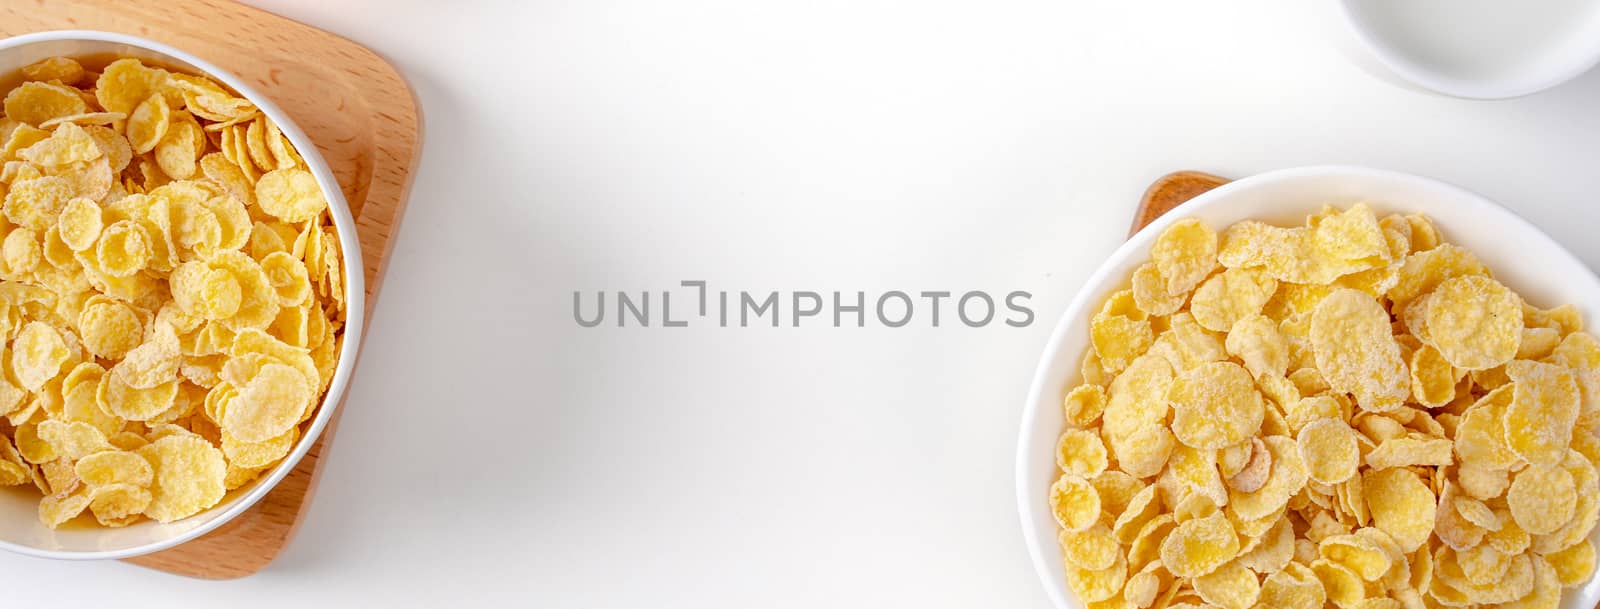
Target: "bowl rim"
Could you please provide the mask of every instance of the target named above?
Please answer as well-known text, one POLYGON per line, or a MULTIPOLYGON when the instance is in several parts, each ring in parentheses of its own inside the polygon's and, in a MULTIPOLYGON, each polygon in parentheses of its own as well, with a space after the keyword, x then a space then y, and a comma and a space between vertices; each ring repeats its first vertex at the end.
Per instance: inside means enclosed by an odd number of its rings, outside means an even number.
POLYGON ((1044 346, 1032 377, 1020 418, 1014 469, 1018 515, 1024 542, 1041 585, 1054 606, 1060 609, 1081 609, 1082 605, 1069 598, 1063 576, 1055 572, 1044 553, 1057 551, 1055 535, 1045 539, 1034 530, 1041 516, 1050 518, 1042 501, 1035 501, 1040 490, 1030 471, 1043 454, 1054 450, 1054 446, 1042 446, 1034 440, 1042 397, 1061 388, 1049 385, 1050 372, 1068 355, 1062 353, 1063 344, 1076 326, 1087 321, 1089 306, 1111 279, 1122 280, 1121 276, 1111 277, 1128 259, 1146 252, 1154 236, 1171 224, 1216 201, 1278 181, 1331 176, 1406 182, 1448 194, 1453 201, 1465 206, 1461 215, 1470 216, 1483 212, 1493 212, 1516 226, 1517 232, 1531 231, 1546 240, 1565 258, 1563 262, 1585 270, 1589 282, 1600 282, 1594 271, 1558 241, 1514 211, 1470 190, 1436 179, 1403 172, 1352 165, 1315 165, 1272 170, 1236 180, 1194 197, 1162 215, 1132 235, 1107 256, 1078 289, 1062 313, 1044 346))
MULTIPOLYGON (((1522 97, 1555 87, 1579 76, 1600 65, 1600 36, 1576 37, 1586 43, 1578 50, 1562 54, 1557 58, 1539 62, 1529 76, 1524 73, 1498 78, 1472 79, 1456 77, 1428 67, 1377 34, 1355 5, 1357 0, 1337 0, 1339 13, 1346 26, 1360 44, 1383 66, 1407 81, 1437 93, 1465 99, 1496 100, 1522 97)), ((1592 34, 1600 31, 1600 15, 1593 16, 1586 32, 1592 34)))
POLYGON ((0 548, 26 555, 63 560, 95 560, 128 558, 164 550, 199 537, 225 524, 255 505, 292 471, 320 437, 341 404, 350 381, 365 331, 365 272, 357 227, 337 179, 315 144, 288 115, 267 97, 235 74, 197 56, 169 45, 133 35, 95 30, 52 30, 19 35, 0 40, 0 52, 37 43, 71 40, 112 43, 136 47, 187 64, 207 76, 223 83, 248 100, 277 125, 306 163, 326 198, 343 257, 346 310, 344 333, 333 378, 310 425, 289 454, 249 490, 224 504, 223 511, 205 523, 158 541, 116 550, 74 551, 45 549, 0 539, 0 548))

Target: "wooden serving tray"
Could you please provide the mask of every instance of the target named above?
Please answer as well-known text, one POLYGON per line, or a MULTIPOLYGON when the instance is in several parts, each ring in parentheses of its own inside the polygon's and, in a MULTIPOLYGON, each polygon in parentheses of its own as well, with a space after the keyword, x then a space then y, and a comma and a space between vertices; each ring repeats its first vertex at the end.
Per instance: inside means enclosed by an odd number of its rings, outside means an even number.
POLYGON ((1130 237, 1144 227, 1175 207, 1203 193, 1229 182, 1230 180, 1213 175, 1195 171, 1181 171, 1161 176, 1146 190, 1135 213, 1129 232, 1130 237))
MULTIPOLYGON (((411 89, 393 66, 368 49, 327 32, 227 0, 147 0, 140 2, 105 0, 0 0, 0 37, 47 30, 88 29, 126 33, 173 45, 245 78, 280 106, 314 141, 336 175, 356 222, 364 261, 368 313, 374 305, 392 238, 403 210, 420 144, 420 118, 411 89)), ((228 579, 254 574, 273 560, 289 541, 317 483, 324 449, 333 440, 338 413, 296 468, 256 505, 215 531, 174 548, 125 561, 161 571, 206 579, 228 579)))

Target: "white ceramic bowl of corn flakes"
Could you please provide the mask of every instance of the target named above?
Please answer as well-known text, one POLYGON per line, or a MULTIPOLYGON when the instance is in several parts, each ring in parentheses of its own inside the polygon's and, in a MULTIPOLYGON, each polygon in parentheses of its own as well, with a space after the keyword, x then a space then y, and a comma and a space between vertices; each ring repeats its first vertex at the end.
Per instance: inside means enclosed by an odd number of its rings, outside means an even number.
MULTIPOLYGON (((1085 381, 1080 365, 1091 344, 1090 319, 1111 295, 1129 287, 1133 273, 1152 258, 1151 251, 1162 232, 1183 219, 1195 218, 1219 233, 1234 223, 1246 220, 1257 220, 1283 227, 1305 226, 1308 218, 1327 205, 1345 208, 1364 202, 1381 218, 1389 213, 1421 214, 1429 218, 1443 240, 1470 250, 1492 273, 1493 277, 1534 306, 1547 309, 1564 304, 1574 305, 1591 327, 1600 308, 1600 280, 1579 260, 1536 227, 1504 208, 1480 196, 1457 187, 1422 177, 1365 168, 1332 166, 1289 169, 1271 172, 1236 181, 1199 196, 1158 219, 1119 247, 1089 279, 1065 311, 1048 342, 1037 370, 1024 408, 1016 463, 1019 509, 1026 542, 1038 574, 1055 606, 1064 609, 1081 609, 1086 606, 1075 592, 1067 574, 1069 566, 1057 538, 1064 525, 1059 523, 1052 503, 1052 487, 1063 474, 1057 458, 1058 440, 1071 425, 1066 424, 1063 402, 1069 392, 1085 381)), ((1584 582, 1575 581, 1560 591, 1559 607, 1588 609, 1600 601, 1600 580, 1591 579, 1584 582)), ((1535 576, 1526 580, 1537 582, 1543 593, 1550 593, 1550 588, 1540 574, 1550 572, 1536 566, 1532 558, 1496 576, 1490 585, 1517 586, 1527 584, 1515 582, 1533 572, 1535 576)), ((1592 512, 1596 506, 1593 490, 1593 469, 1590 465, 1587 474, 1575 477, 1577 493, 1565 495, 1575 507, 1570 513, 1592 512)), ((1115 519, 1103 511, 1089 512, 1086 520, 1068 511, 1064 516, 1086 530, 1112 525, 1096 524, 1115 519)), ((1520 506, 1530 505, 1529 498, 1545 498, 1544 490, 1530 485, 1518 491, 1513 512, 1520 506)), ((1206 514, 1229 515, 1224 511, 1213 512, 1201 501, 1188 506, 1190 523, 1206 514)), ((1115 564, 1126 565, 1125 554, 1130 545, 1115 539, 1118 533, 1112 532, 1112 547, 1118 546, 1115 564)), ((1185 569, 1196 569, 1198 559, 1180 552, 1170 555, 1185 569)), ((1092 471, 1106 461, 1101 457, 1101 463, 1091 463, 1092 458, 1062 461, 1072 468, 1087 467, 1092 471)), ((1389 332, 1390 316, 1376 313, 1370 325, 1378 327, 1377 332, 1389 332)), ((1414 416, 1408 428, 1392 427, 1401 430, 1406 438, 1421 438, 1412 430, 1427 427, 1414 416)), ((1109 583, 1123 599, 1127 598, 1124 586, 1134 570, 1125 569, 1122 580, 1109 583)), ((1365 459, 1372 459, 1369 444, 1350 459, 1365 469, 1365 459)), ((1073 561, 1100 560, 1096 552, 1075 550, 1073 561)), ((1263 578, 1246 570, 1239 580, 1248 589, 1250 580, 1260 586, 1263 578)), ((1511 504, 1510 493, 1502 488, 1500 499, 1486 499, 1479 505, 1498 505, 1497 500, 1511 504)), ((1231 487, 1237 480, 1229 477, 1229 465, 1217 465, 1223 473, 1217 475, 1231 487)), ((1110 469, 1133 466, 1118 462, 1116 450, 1109 450, 1110 469)), ((1424 529, 1420 543, 1443 547, 1443 541, 1426 537, 1431 534, 1424 529)), ((1377 527, 1377 512, 1370 506, 1378 504, 1366 501, 1371 527, 1377 527)), ((1564 514, 1569 506, 1552 504, 1538 510, 1564 514)), ((1384 507, 1387 517, 1405 519, 1404 510, 1384 507)), ((1265 490, 1273 485, 1276 478, 1269 478, 1263 485, 1258 479, 1251 487, 1265 490)), ((1512 514, 1514 523, 1537 515, 1525 511, 1512 514)), ((1490 533, 1483 538, 1506 543, 1506 548, 1515 547, 1515 540, 1506 541, 1490 533)), ((1199 603, 1196 593, 1188 592, 1175 600, 1199 603)), ((1228 449, 1214 451, 1219 464, 1226 462, 1228 449)), ((1334 405, 1358 402, 1360 395, 1348 399, 1325 402, 1334 405)), ((1180 444, 1187 441, 1177 429, 1177 418, 1172 418, 1173 435, 1180 437, 1180 444)), ((1576 401, 1576 385, 1563 385, 1570 393, 1563 394, 1576 401)), ((1442 455, 1417 459, 1453 458, 1447 446, 1442 455)), ((1471 527, 1452 523, 1450 531, 1461 531, 1471 527)), ((1580 454, 1576 451, 1560 453, 1570 459, 1580 454)), ((1080 584, 1100 576, 1077 577, 1080 584)), ((1307 569, 1296 574, 1321 577, 1307 569)), ((1238 500, 1234 490, 1224 487, 1223 491, 1238 500)), ((1200 425, 1210 433, 1220 428, 1207 425, 1200 425)), ((1103 607, 1139 606, 1111 604, 1112 598, 1103 607)), ((1159 476, 1153 474, 1148 478, 1137 478, 1143 481, 1157 480, 1159 476)), ((1228 568, 1207 566, 1219 574, 1228 568)), ((1325 378, 1333 378, 1339 373, 1324 371, 1325 378)), ((1530 606, 1559 606, 1553 601, 1548 604, 1536 603, 1530 606)), ((1126 484, 1129 493, 1142 485, 1126 484)), ((1295 575, 1286 575, 1283 581, 1293 583, 1295 575)), ((1323 459, 1321 450, 1312 453, 1315 459, 1323 459)), ((1573 538, 1583 538, 1581 526, 1573 538)), ((1472 373, 1462 377, 1475 383, 1472 373)), ((1077 455, 1092 454, 1094 450, 1073 453, 1077 455)), ((1493 383, 1485 371, 1484 383, 1493 383)), ((1294 461, 1294 457, 1286 457, 1278 462, 1294 461)), ((1319 429, 1344 426, 1318 425, 1319 429)), ((1563 461, 1557 469, 1575 462, 1563 461)), ((1423 486, 1429 497, 1433 497, 1431 489, 1423 486)), ((1394 540, 1400 537, 1372 534, 1394 540)), ((1590 541, 1595 538, 1592 528, 1588 533, 1590 541)), ((1270 412, 1272 402, 1263 398, 1270 412)), ((1103 421, 1097 418, 1090 427, 1098 425, 1103 421)), ((1527 466, 1521 472, 1532 471, 1533 466, 1527 466)), ((1457 488, 1457 497, 1467 497, 1457 488)), ((1488 494, 1493 489, 1473 492, 1488 494)), ((1330 330, 1324 337, 1338 334, 1330 330)), ((1502 517, 1508 514, 1496 512, 1495 516, 1502 517)), ((1555 450, 1566 451, 1564 444, 1555 450)), ((1279 557, 1287 563, 1287 554, 1279 557)), ((1253 602, 1267 602, 1258 597, 1253 602)), ((1260 422, 1263 428, 1272 423, 1260 422)), ((1522 559, 1509 559, 1513 564, 1522 559)), ((1077 488, 1070 484, 1061 488, 1077 488)), ((1574 562, 1582 564, 1581 556, 1574 562)), ((1210 488, 1209 481, 1201 486, 1210 488)), ((1275 449, 1266 452, 1277 454, 1275 449)))
POLYGON ((8 115, 0 121, 4 238, 0 260, 0 323, 7 341, 0 378, 0 430, 0 547, 30 555, 64 559, 125 558, 169 548, 213 530, 251 507, 292 470, 327 426, 349 382, 363 328, 364 289, 356 227, 334 176, 310 139, 274 104, 241 79, 179 49, 131 36, 94 31, 55 31, 0 40, 0 78, 8 115))

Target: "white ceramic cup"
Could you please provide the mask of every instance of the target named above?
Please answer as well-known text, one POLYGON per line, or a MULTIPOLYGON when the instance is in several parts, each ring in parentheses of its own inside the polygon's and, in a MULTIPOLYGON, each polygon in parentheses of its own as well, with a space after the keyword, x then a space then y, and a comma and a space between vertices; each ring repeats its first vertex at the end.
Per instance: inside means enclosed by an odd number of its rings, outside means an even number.
POLYGON ((355 223, 334 175, 311 140, 281 110, 242 79, 186 52, 149 40, 121 34, 92 31, 50 31, 0 40, 0 75, 8 75, 33 62, 53 56, 78 56, 107 53, 144 59, 174 70, 205 75, 223 83, 255 104, 278 127, 300 153, 327 198, 343 256, 347 310, 344 340, 333 379, 318 411, 298 443, 282 462, 253 482, 228 493, 218 505, 186 519, 164 524, 148 520, 123 528, 77 527, 50 530, 38 518, 38 494, 31 486, 0 489, 0 548, 35 556, 63 559, 110 559, 125 558, 162 550, 195 538, 218 527, 251 507, 290 472, 315 442, 332 417, 348 385, 356 360, 364 326, 364 268, 355 223))
MULTIPOLYGON (((1298 225, 1327 203, 1342 207, 1366 201, 1380 214, 1399 212, 1424 214, 1433 220, 1443 238, 1473 251, 1499 279, 1538 307, 1551 307, 1568 302, 1579 307, 1591 328, 1600 310, 1600 279, 1573 255, 1539 229, 1508 210, 1472 192, 1434 180, 1402 173, 1356 167, 1327 166, 1278 170, 1238 180, 1204 193, 1158 218, 1123 244, 1093 273, 1062 314, 1041 356, 1022 415, 1016 460, 1017 496, 1025 541, 1049 597, 1058 609, 1084 609, 1067 587, 1057 539, 1058 526, 1048 507, 1048 489, 1058 475, 1054 446, 1063 428, 1062 400, 1067 390, 1080 383, 1080 361, 1089 344, 1089 317, 1111 293, 1126 286, 1134 270, 1149 259, 1149 249, 1161 232, 1179 219, 1195 216, 1217 231, 1247 218, 1288 226, 1298 225)), ((1573 589, 1563 589, 1561 609, 1589 609, 1600 601, 1600 577, 1573 589)))
POLYGON ((1380 77, 1449 96, 1473 99, 1504 99, 1532 94, 1571 80, 1600 63, 1600 0, 1335 0, 1343 25, 1335 40, 1357 64, 1380 77))

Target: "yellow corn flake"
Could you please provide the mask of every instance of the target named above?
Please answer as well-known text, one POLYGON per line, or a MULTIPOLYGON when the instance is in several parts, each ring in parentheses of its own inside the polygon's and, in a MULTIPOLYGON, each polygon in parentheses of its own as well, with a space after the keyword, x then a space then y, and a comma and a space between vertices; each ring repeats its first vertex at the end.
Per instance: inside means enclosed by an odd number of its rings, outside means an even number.
POLYGON ((11 223, 33 230, 42 232, 56 222, 56 217, 74 195, 71 184, 63 178, 52 176, 41 176, 12 182, 4 200, 4 215, 11 223))
POLYGON ((1230 490, 1228 505, 1230 510, 1241 518, 1250 519, 1263 518, 1282 508, 1305 486, 1308 476, 1294 439, 1276 435, 1262 438, 1270 454, 1271 466, 1267 481, 1256 490, 1249 492, 1230 490))
POLYGON ((169 383, 175 380, 180 359, 179 342, 174 330, 170 325, 157 323, 150 333, 150 339, 127 352, 121 361, 111 368, 112 375, 127 386, 137 389, 149 389, 169 383))
POLYGON ((46 495, 39 503, 39 514, 41 522, 51 529, 55 529, 83 513, 88 507, 91 501, 90 495, 87 489, 81 487, 72 492, 46 495))
POLYGON ((1227 356, 1221 340, 1216 334, 1201 327, 1189 312, 1181 312, 1168 318, 1168 327, 1150 348, 1149 353, 1161 356, 1169 362, 1174 370, 1188 370, 1205 363, 1223 361, 1227 356))
POLYGON ((114 61, 103 70, 94 88, 96 98, 100 106, 106 111, 127 113, 152 95, 159 93, 167 97, 167 102, 174 102, 172 95, 176 94, 167 87, 168 73, 158 68, 147 67, 137 59, 126 58, 114 61))
POLYGON ((7 118, 35 126, 54 118, 82 114, 88 112, 88 105, 74 88, 61 84, 40 82, 26 82, 8 92, 4 99, 4 113, 7 118))
MULTIPOLYGON (((1061 528, 1068 531, 1085 531, 1096 523, 1101 510, 1101 505, 1098 493, 1092 485, 1080 478, 1068 474, 1060 477, 1051 488, 1050 501, 1052 512, 1061 528)), ((236 408, 231 405, 224 414, 225 420, 236 408)), ((230 427, 224 423, 225 429, 230 427)))
POLYGON ((189 108, 197 114, 212 121, 238 123, 252 116, 258 111, 252 103, 233 94, 219 84, 204 77, 184 74, 173 74, 170 81, 173 88, 180 91, 189 108))
POLYGON ((1082 569, 1093 571, 1103 570, 1112 567, 1121 554, 1121 549, 1111 531, 1104 523, 1098 523, 1084 531, 1062 531, 1059 541, 1062 551, 1062 558, 1068 565, 1082 569))
POLYGON ((1468 496, 1481 500, 1488 500, 1497 497, 1509 487, 1509 470, 1488 467, 1469 462, 1459 464, 1457 471, 1457 476, 1460 487, 1468 496))
MULTIPOLYGON (((1134 608, 1143 609, 1152 605, 1156 600, 1163 586, 1162 577, 1154 572, 1142 570, 1129 576, 1124 586, 1122 601, 1134 608)), ((1118 600, 1114 597, 1112 601, 1118 600)))
POLYGON ((1395 559, 1369 536, 1353 534, 1338 534, 1324 538, 1319 542, 1318 551, 1321 559, 1342 566, 1366 581, 1376 581, 1389 571, 1395 559))
POLYGON ((241 204, 248 205, 254 205, 256 201, 254 186, 245 176, 242 170, 220 153, 211 153, 200 158, 199 163, 200 171, 206 178, 220 187, 230 196, 241 204))
POLYGON ((1326 484, 1339 484, 1356 474, 1360 459, 1356 435, 1350 427, 1337 419, 1319 418, 1307 424, 1298 431, 1297 445, 1302 460, 1305 464, 1310 479, 1326 484))
POLYGON ((1127 566, 1124 558, 1119 555, 1111 567, 1098 570, 1087 570, 1068 565, 1066 572, 1066 578, 1068 585, 1081 600, 1091 603, 1103 601, 1116 597, 1122 592, 1127 576, 1127 566))
POLYGON ((1433 492, 1411 471, 1401 468, 1368 471, 1363 476, 1363 487, 1374 526, 1386 533, 1393 539, 1403 552, 1412 552, 1423 545, 1434 528, 1437 507, 1433 492))
POLYGON ((1258 544, 1244 553, 1237 559, 1240 564, 1258 573, 1269 574, 1284 569, 1293 558, 1296 538, 1290 519, 1279 517, 1265 535, 1254 539, 1260 539, 1258 544))
POLYGON ((1211 573, 1230 561, 1238 554, 1240 547, 1238 538, 1233 527, 1225 515, 1219 512, 1207 517, 1189 520, 1180 524, 1165 538, 1160 547, 1161 562, 1175 575, 1181 577, 1198 577, 1211 573))
POLYGON ((1561 341, 1562 337, 1559 330, 1554 328, 1530 327, 1524 326, 1521 337, 1514 357, 1518 359, 1535 360, 1542 359, 1552 354, 1561 341))
POLYGON ((83 251, 92 247, 103 229, 101 207, 90 199, 76 198, 69 201, 62 209, 58 218, 58 232, 62 241, 74 251, 83 251))
POLYGON ((1173 374, 1170 366, 1164 359, 1147 355, 1136 359, 1129 367, 1112 382, 1107 393, 1108 397, 1102 417, 1102 431, 1119 459, 1134 431, 1151 424, 1163 424, 1167 417, 1169 408, 1167 397, 1168 390, 1173 383, 1173 374))
MULTIPOLYGON (((1116 511, 1116 516, 1112 526, 1113 532, 1120 543, 1132 543, 1143 527, 1160 513, 1162 507, 1160 499, 1157 495, 1158 489, 1154 484, 1143 487, 1130 498, 1122 509, 1116 511)), ((1170 514, 1165 514, 1167 520, 1172 518, 1170 514)))
POLYGON ((1230 478, 1239 472, 1249 460, 1253 449, 1250 441, 1257 438, 1252 438, 1243 442, 1226 447, 1218 452, 1216 459, 1219 472, 1223 478, 1230 478))
POLYGON ((1245 465, 1227 479, 1229 489, 1242 493, 1252 493, 1260 489, 1269 480, 1272 467, 1272 455, 1265 442, 1258 437, 1251 439, 1251 449, 1245 465))
POLYGON ((104 126, 114 124, 127 118, 125 114, 112 112, 89 112, 87 113, 58 117, 43 122, 39 125, 41 129, 51 130, 58 126, 66 124, 72 124, 82 127, 104 126))
POLYGON ((129 116, 126 130, 128 142, 133 152, 142 155, 152 152, 166 137, 172 125, 172 112, 164 97, 160 95, 152 95, 135 107, 129 116))
POLYGON ((1367 452, 1365 459, 1369 468, 1376 469, 1419 465, 1434 466, 1450 465, 1453 461, 1453 443, 1448 439, 1440 437, 1395 437, 1383 441, 1375 448, 1367 452))
MULTIPOLYGON (((1218 472, 1215 451, 1196 449, 1179 444, 1174 446, 1168 461, 1169 466, 1158 481, 1158 485, 1176 485, 1180 492, 1171 496, 1178 497, 1190 495, 1208 500, 1211 508, 1227 503, 1227 491, 1218 472)), ((1178 509, 1177 500, 1170 497, 1165 503, 1178 509)))
POLYGON ((1161 472, 1166 465, 1175 445, 1175 440, 1168 427, 1157 425, 1151 425, 1134 430, 1117 455, 1119 468, 1135 477, 1144 478, 1154 476, 1161 472))
POLYGON ((1490 532, 1498 531, 1503 525, 1498 514, 1481 501, 1469 496, 1456 496, 1454 506, 1460 516, 1467 521, 1490 532))
POLYGON ((1596 552, 1594 544, 1591 540, 1586 539, 1568 548, 1544 556, 1544 558, 1553 569, 1557 579, 1563 587, 1577 587, 1589 581, 1593 576, 1596 565, 1596 552))
POLYGON ((71 356, 63 337, 53 326, 43 322, 34 321, 24 325, 12 343, 11 366, 22 386, 30 391, 39 391, 45 383, 56 376, 71 356))
POLYGON ((195 514, 216 504, 223 497, 226 465, 222 452, 205 440, 197 436, 179 434, 162 437, 136 451, 152 465, 154 473, 151 501, 144 514, 160 522, 170 522, 195 514))
POLYGON ((194 177, 198 171, 197 165, 206 142, 203 130, 191 116, 186 114, 173 117, 171 125, 154 149, 154 157, 157 164, 166 175, 172 178, 182 180, 194 177))
POLYGON ((37 429, 39 439, 49 445, 51 453, 59 458, 74 460, 93 453, 112 448, 101 431, 92 425, 81 422, 64 422, 53 418, 39 423, 37 429))
POLYGON ((136 388, 131 386, 117 374, 105 374, 99 386, 97 398, 107 411, 119 417, 132 421, 146 421, 156 417, 170 408, 177 396, 178 383, 175 379, 149 388, 136 388))
POLYGON ((1310 340, 1318 368, 1334 390, 1354 394, 1358 403, 1363 409, 1374 412, 1387 412, 1402 406, 1409 393, 1409 374, 1389 325, 1389 314, 1370 296, 1355 290, 1344 289, 1333 292, 1318 305, 1312 316, 1310 340))
POLYGON ((50 57, 36 62, 22 68, 21 73, 25 80, 42 82, 55 81, 65 85, 76 85, 83 80, 87 73, 83 66, 75 60, 65 57, 50 57))
POLYGON ((1166 279, 1161 276, 1159 269, 1152 261, 1140 266, 1132 276, 1132 294, 1136 305, 1142 311, 1151 316, 1163 316, 1172 314, 1182 307, 1188 296, 1187 291, 1175 294, 1168 292, 1166 279))
POLYGON ((1210 573, 1195 578, 1192 583, 1196 592, 1208 603, 1226 609, 1247 609, 1255 604, 1259 598, 1261 590, 1256 574, 1241 566, 1236 560, 1225 564, 1210 573))
POLYGON ((1099 435, 1095 432, 1078 429, 1069 429, 1060 436, 1057 447, 1057 462, 1062 472, 1072 474, 1084 479, 1090 479, 1107 469, 1107 450, 1099 435))
POLYGON ((1409 363, 1410 369, 1412 398, 1419 404, 1429 407, 1438 407, 1454 399, 1456 386, 1463 371, 1458 370, 1433 347, 1425 345, 1412 353, 1409 363))
MULTIPOLYGON (((1178 524, 1172 514, 1161 514, 1144 522, 1142 526, 1138 527, 1136 534, 1126 537, 1130 541, 1128 545, 1128 559, 1131 564, 1147 565, 1160 563, 1159 557, 1161 545, 1178 524)), ((1119 541, 1125 537, 1118 535, 1119 541)))
POLYGON ((1264 403, 1248 371, 1232 362, 1215 362, 1200 366, 1186 372, 1174 381, 1166 396, 1173 409, 1172 429, 1177 441, 1189 446, 1215 450, 1247 440, 1259 430, 1264 414, 1264 403))
POLYGON ((1186 294, 1203 280, 1217 266, 1218 240, 1217 234, 1198 220, 1186 219, 1170 225, 1158 238, 1152 248, 1151 255, 1159 274, 1166 279, 1168 294, 1186 294))
POLYGON ((171 276, 171 284, 174 301, 187 312, 206 320, 222 320, 231 318, 237 314, 243 303, 243 289, 238 278, 225 268, 220 268, 201 261, 185 262, 174 270, 171 276))
POLYGON ((1513 389, 1506 385, 1487 394, 1465 412, 1457 425, 1455 437, 1455 451, 1463 463, 1472 464, 1489 469, 1508 469, 1520 459, 1511 449, 1507 443, 1508 436, 1504 422, 1506 410, 1513 397, 1513 389))
POLYGON ((260 261, 260 265, 277 294, 280 305, 286 307, 296 307, 306 302, 311 293, 311 285, 307 270, 303 262, 284 252, 273 252, 260 261))
POLYGON ((1555 466, 1532 465, 1515 475, 1506 494, 1506 502, 1519 527, 1532 535, 1540 535, 1554 532, 1571 519, 1577 498, 1575 483, 1571 474, 1565 469, 1555 466))
POLYGON ((1579 414, 1580 398, 1576 381, 1570 370, 1557 365, 1517 360, 1507 367, 1507 373, 1514 383, 1511 401, 1505 409, 1504 427, 1506 444, 1510 450, 1530 463, 1544 465, 1554 465, 1564 458, 1579 414))
POLYGON ((143 323, 138 313, 125 303, 102 297, 93 297, 83 309, 78 319, 83 345, 89 352, 99 357, 110 359, 120 359, 142 343, 143 323))
POLYGON ((1259 606, 1280 609, 1321 609, 1327 600, 1323 583, 1309 568, 1300 563, 1290 563, 1284 570, 1275 572, 1269 575, 1262 581, 1259 599, 1259 606))
POLYGON ((1340 564, 1320 558, 1311 563, 1310 568, 1325 590, 1327 600, 1342 608, 1351 607, 1366 598, 1366 586, 1360 577, 1349 568, 1340 564))
POLYGON ((219 233, 219 241, 214 247, 218 250, 236 251, 249 244, 253 226, 249 213, 244 202, 232 196, 214 196, 206 199, 202 204, 216 220, 219 233))
POLYGON ((1148 321, 1130 318, 1125 316, 1100 314, 1091 323, 1090 333, 1092 343, 1103 367, 1110 372, 1117 373, 1128 367, 1134 359, 1148 350, 1153 341, 1152 332, 1148 321))
POLYGON ((1207 329, 1218 332, 1228 332, 1238 320, 1258 314, 1277 289, 1277 281, 1259 269, 1230 268, 1209 278, 1196 289, 1190 303, 1190 310, 1197 322, 1207 329))
POLYGON ((11 231, 0 244, 0 259, 9 275, 18 276, 25 276, 35 271, 42 261, 41 244, 37 234, 32 230, 24 228, 18 228, 11 231))
POLYGON ((84 128, 85 132, 95 141, 107 159, 109 167, 114 174, 119 174, 130 165, 133 155, 132 147, 123 135, 106 126, 96 125, 89 125, 84 128))
POLYGON ((24 160, 39 166, 57 166, 90 161, 100 158, 105 154, 96 141, 80 126, 74 123, 66 123, 55 128, 50 136, 18 152, 18 156, 24 160))
POLYGON ((153 497, 151 491, 144 486, 127 483, 114 483, 92 488, 90 492, 91 501, 88 506, 89 511, 102 526, 111 527, 120 527, 127 526, 137 521, 149 506, 153 497))
POLYGON ((74 466, 76 476, 91 487, 97 487, 118 484, 129 484, 140 487, 147 487, 152 484, 154 475, 150 463, 138 454, 121 449, 108 449, 86 455, 79 459, 74 466))
POLYGON ((1275 322, 1263 315, 1255 315, 1236 320, 1226 337, 1225 347, 1228 354, 1239 359, 1256 379, 1283 377, 1287 374, 1289 359, 1288 345, 1275 322))
POLYGON ((1113 469, 1108 469, 1097 476, 1090 481, 1095 488, 1102 501, 1102 507, 1107 516, 1113 517, 1122 512, 1137 493, 1145 488, 1145 484, 1138 479, 1124 472, 1113 469))
POLYGON ((1106 403, 1106 394, 1103 387, 1093 384, 1085 384, 1075 388, 1066 395, 1063 400, 1063 407, 1066 420, 1073 426, 1077 428, 1086 428, 1096 423, 1104 410, 1106 403))
POLYGON ((1472 548, 1455 553, 1456 562, 1469 586, 1482 586, 1489 585, 1505 575, 1511 564, 1510 556, 1499 552, 1491 546, 1481 544, 1472 548))
POLYGON ((1427 300, 1423 320, 1427 331, 1417 336, 1437 349, 1444 358, 1457 368, 1468 370, 1483 370, 1506 363, 1516 355, 1523 328, 1520 299, 1505 286, 1490 278, 1478 275, 1467 275, 1446 279, 1438 285, 1427 300))
POLYGON ((241 253, 229 250, 221 252, 206 262, 213 268, 224 270, 237 282, 240 292, 240 303, 235 314, 222 320, 235 329, 254 328, 258 329, 267 327, 277 315, 279 308, 276 294, 267 275, 256 261, 241 253))
MULTIPOLYGON (((1531 566, 1532 589, 1524 594, 1504 599, 1497 597, 1492 599, 1501 603, 1499 606, 1505 609, 1557 609, 1561 600, 1561 582, 1555 569, 1541 557, 1534 556, 1528 562, 1531 566)), ((1501 590, 1506 589, 1498 582, 1491 584, 1501 590)), ((1529 558, 1525 555, 1516 558, 1529 558)), ((1502 597, 1511 595, 1503 593, 1502 597)))
POLYGON ((1334 212, 1332 222, 1319 222, 1307 227, 1281 228, 1251 221, 1241 222, 1230 227, 1224 234, 1223 245, 1218 257, 1222 264, 1230 268, 1261 267, 1271 276, 1279 281, 1300 284, 1329 284, 1344 276, 1384 266, 1389 262, 1388 246, 1369 209, 1361 204, 1343 212, 1334 212))
POLYGON ((289 430, 278 436, 261 442, 244 442, 239 440, 224 429, 221 434, 221 448, 230 465, 253 469, 265 468, 284 458, 292 449, 299 437, 299 429, 292 426, 289 430))
POLYGON ((263 212, 286 222, 306 222, 323 212, 327 203, 315 178, 310 172, 302 169, 292 168, 271 171, 264 174, 256 184, 255 192, 258 205, 263 212))
POLYGON ((151 238, 144 228, 134 221, 122 220, 111 224, 104 229, 96 245, 95 254, 97 266, 100 271, 112 277, 126 277, 146 268, 154 254, 151 238))
MULTIPOLYGON (((1464 550, 1477 545, 1483 541, 1488 531, 1461 516, 1461 511, 1454 506, 1460 492, 1454 482, 1446 481, 1439 494, 1435 510, 1434 533, 1445 546, 1455 550, 1464 550)), ((1502 530, 1507 529, 1503 522, 1502 530)))
POLYGON ((1396 309, 1402 309, 1414 300, 1433 291, 1439 284, 1450 278, 1460 276, 1487 276, 1488 270, 1471 252, 1451 244, 1442 244, 1437 247, 1415 253, 1407 257, 1402 265, 1396 285, 1390 288, 1386 294, 1396 309))

